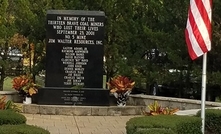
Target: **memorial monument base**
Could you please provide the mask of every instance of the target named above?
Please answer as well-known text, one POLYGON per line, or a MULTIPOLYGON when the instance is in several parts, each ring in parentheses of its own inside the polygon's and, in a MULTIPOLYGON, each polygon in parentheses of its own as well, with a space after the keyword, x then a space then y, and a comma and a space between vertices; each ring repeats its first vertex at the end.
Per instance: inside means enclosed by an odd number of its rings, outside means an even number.
POLYGON ((108 106, 110 105, 109 100, 109 90, 104 89, 100 88, 87 88, 75 89, 71 88, 53 87, 45 87, 40 89, 39 88, 38 97, 38 104, 47 105, 67 105, 86 106, 108 106))

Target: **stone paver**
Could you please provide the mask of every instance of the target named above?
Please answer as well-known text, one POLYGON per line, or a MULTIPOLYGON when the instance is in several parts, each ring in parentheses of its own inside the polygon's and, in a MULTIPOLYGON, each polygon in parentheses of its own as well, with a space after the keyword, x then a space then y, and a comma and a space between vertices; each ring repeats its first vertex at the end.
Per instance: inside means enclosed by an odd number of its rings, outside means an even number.
POLYGON ((126 128, 125 130, 126 123, 129 119, 134 117, 136 116, 74 116, 54 115, 50 115, 30 114, 23 114, 26 116, 27 120, 27 124, 31 125, 35 125, 46 129, 50 131, 51 134, 126 134, 126 128))
MULTIPOLYGON (((54 115, 50 115, 30 114, 23 114, 26 116, 27 120, 27 124, 31 125, 35 125, 46 129, 50 131, 51 134, 126 134, 126 122, 131 118, 136 117, 138 116, 74 116, 54 115)), ((201 109, 193 109, 191 110, 181 110, 176 113, 178 115, 192 115, 197 114, 195 113, 201 109)), ((216 107, 216 109, 221 109, 221 107, 216 107)))

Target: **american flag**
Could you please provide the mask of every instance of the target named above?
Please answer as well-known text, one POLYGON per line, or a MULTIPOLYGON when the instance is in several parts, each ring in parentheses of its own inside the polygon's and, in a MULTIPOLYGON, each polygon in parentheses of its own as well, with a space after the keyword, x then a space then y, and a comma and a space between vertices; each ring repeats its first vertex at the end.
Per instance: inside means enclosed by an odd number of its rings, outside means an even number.
POLYGON ((211 29, 212 7, 212 0, 190 0, 190 6, 188 12, 188 16, 187 23, 185 31, 185 36, 189 54, 192 60, 193 60, 199 57, 205 53, 211 50, 211 29))

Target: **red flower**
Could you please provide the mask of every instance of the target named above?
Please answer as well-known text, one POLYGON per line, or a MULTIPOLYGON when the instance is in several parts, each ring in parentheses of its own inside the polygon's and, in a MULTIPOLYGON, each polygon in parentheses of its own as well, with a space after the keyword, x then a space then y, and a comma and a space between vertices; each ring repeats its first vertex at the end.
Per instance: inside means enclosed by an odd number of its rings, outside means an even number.
POLYGON ((37 93, 38 89, 36 88, 40 87, 34 83, 33 82, 31 78, 25 75, 20 76, 16 77, 15 77, 12 82, 13 84, 13 88, 22 94, 29 95, 27 96, 32 96, 32 95, 37 93))
POLYGON ((118 77, 111 78, 110 82, 107 83, 107 84, 109 88, 111 93, 115 93, 114 92, 118 93, 127 92, 128 90, 132 90, 135 84, 135 82, 131 80, 127 77, 123 76, 116 76, 118 77))
POLYGON ((19 90, 24 87, 24 86, 28 84, 29 80, 30 79, 26 78, 23 74, 23 76, 19 76, 14 78, 12 84, 13 82, 13 88, 18 91, 19 90))

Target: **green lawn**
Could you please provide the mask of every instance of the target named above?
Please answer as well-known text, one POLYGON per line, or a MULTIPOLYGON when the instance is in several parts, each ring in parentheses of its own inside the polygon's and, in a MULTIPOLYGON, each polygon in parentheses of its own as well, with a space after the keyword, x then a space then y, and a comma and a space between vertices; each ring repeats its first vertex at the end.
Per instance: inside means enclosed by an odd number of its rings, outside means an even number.
POLYGON ((106 89, 106 75, 103 75, 103 88, 106 89))
MULTIPOLYGON (((8 77, 6 78, 5 79, 3 89, 5 91, 14 91, 14 89, 12 87, 12 81, 13 77, 8 77)), ((37 82, 36 83, 40 85, 44 86, 44 79, 42 79, 42 77, 37 76, 36 79, 37 82)))
POLYGON ((9 77, 5 78, 3 89, 5 91, 13 91, 15 89, 12 89, 12 77, 9 77))

